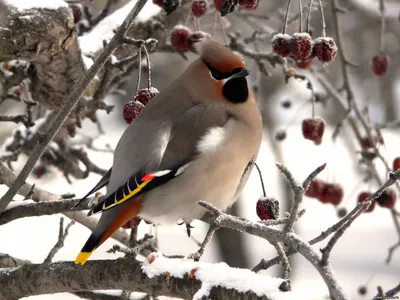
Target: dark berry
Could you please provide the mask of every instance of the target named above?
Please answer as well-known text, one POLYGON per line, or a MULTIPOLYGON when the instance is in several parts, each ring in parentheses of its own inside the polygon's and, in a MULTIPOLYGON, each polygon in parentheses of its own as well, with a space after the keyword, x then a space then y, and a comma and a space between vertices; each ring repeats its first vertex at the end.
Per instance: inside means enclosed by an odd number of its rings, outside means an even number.
POLYGON ((320 198, 324 190, 325 184, 325 183, 323 180, 319 179, 314 179, 311 183, 309 187, 305 192, 305 195, 312 198, 320 198))
POLYGON ((364 286, 360 286, 358 290, 358 293, 361 295, 366 295, 367 291, 367 287, 363 285, 364 286))
POLYGON ((381 76, 385 74, 388 68, 388 61, 387 56, 383 55, 376 55, 378 56, 374 56, 372 60, 372 72, 377 76, 381 76))
POLYGON ((239 6, 242 8, 249 9, 253 9, 257 7, 258 1, 259 0, 239 0, 239 6))
MULTIPOLYGON (((366 199, 372 195, 372 193, 368 192, 363 192, 359 194, 357 202, 362 202, 366 200, 366 199)), ((368 208, 365 210, 363 211, 366 212, 372 212, 374 209, 375 205, 375 201, 372 201, 368 208)))
POLYGON ((123 116, 126 122, 126 123, 130 124, 140 113, 144 106, 141 102, 135 101, 128 101, 130 102, 126 103, 123 109, 123 116))
POLYGON ((337 47, 333 39, 329 37, 320 37, 316 39, 315 38, 313 49, 313 51, 320 61, 324 63, 332 61, 336 57, 337 51, 337 47))
POLYGON ((279 141, 283 141, 287 136, 287 135, 285 130, 280 130, 278 131, 277 131, 275 135, 275 139, 279 141))
POLYGON ((237 3, 237 0, 214 0, 216 10, 220 12, 221 16, 224 16, 228 14, 233 12, 235 8, 235 4, 237 3))
POLYGON ((304 60, 297 60, 296 62, 296 66, 301 69, 308 69, 312 66, 313 62, 313 59, 306 59, 304 60))
POLYGON ((400 169, 400 157, 398 157, 394 159, 393 164, 393 171, 395 171, 399 169, 400 169))
POLYGON ((289 48, 290 52, 290 55, 300 59, 305 59, 309 58, 312 52, 312 41, 311 36, 307 33, 296 33, 294 34, 293 34, 290 40, 289 48))
POLYGON ((279 215, 279 203, 276 199, 272 198, 260 197, 257 202, 256 207, 256 212, 258 216, 261 220, 274 220, 278 219, 279 215))
POLYGON ((159 94, 159 92, 156 88, 152 87, 150 87, 150 89, 147 88, 139 90, 135 97, 135 100, 140 102, 145 105, 154 97, 159 94))
POLYGON ((122 228, 126 229, 135 228, 133 227, 138 227, 138 226, 140 223, 141 222, 141 218, 139 217, 135 217, 133 218, 123 225, 122 228))
POLYGON ((188 50, 187 38, 191 32, 190 29, 184 26, 180 25, 176 25, 172 30, 171 35, 171 43, 174 48, 184 51, 188 50))
POLYGON ((379 136, 373 136, 372 139, 373 143, 371 143, 370 139, 367 137, 362 138, 361 143, 362 141, 362 145, 365 149, 369 149, 375 147, 379 144, 383 144, 384 143, 383 139, 379 136))
POLYGON ((275 35, 274 35, 271 42, 272 42, 272 51, 282 57, 287 57, 290 53, 290 49, 289 47, 291 38, 290 35, 286 34, 277 34, 275 35))
POLYGON ((319 200, 323 203, 330 203, 336 206, 340 204, 343 199, 344 193, 342 186, 339 184, 334 184, 326 183, 323 190, 322 194, 319 198, 319 200))
POLYGON ((186 40, 188 49, 196 53, 196 50, 194 46, 195 43, 203 39, 211 39, 211 35, 208 34, 208 33, 201 31, 195 31, 197 32, 193 32, 188 35, 186 40))
POLYGON ((78 23, 81 20, 82 16, 82 12, 80 7, 76 5, 71 5, 70 8, 71 8, 74 20, 74 24, 78 23))
POLYGON ((181 4, 181 0, 164 0, 163 2, 163 6, 164 10, 167 14, 168 15, 175 11, 181 4))
POLYGON ((385 207, 391 209, 395 206, 396 200, 396 196, 395 192, 391 189, 386 189, 376 200, 376 201, 381 207, 385 207))
POLYGON ((302 123, 302 132, 305 139, 313 140, 316 145, 317 145, 321 144, 322 140, 322 135, 323 137, 325 127, 325 123, 322 119, 318 118, 307 118, 309 119, 304 119, 302 123))
POLYGON ((282 107, 283 107, 287 109, 291 107, 292 103, 291 100, 285 100, 281 103, 282 107))
POLYGON ((339 218, 344 218, 347 214, 347 209, 343 207, 339 209, 338 208, 337 214, 339 218))
POLYGON ((191 9, 194 16, 195 17, 199 18, 206 14, 206 13, 208 9, 208 4, 207 0, 193 0, 192 2, 191 9))
POLYGON ((155 0, 151 1, 154 2, 152 3, 162 8, 164 8, 164 0, 155 0))

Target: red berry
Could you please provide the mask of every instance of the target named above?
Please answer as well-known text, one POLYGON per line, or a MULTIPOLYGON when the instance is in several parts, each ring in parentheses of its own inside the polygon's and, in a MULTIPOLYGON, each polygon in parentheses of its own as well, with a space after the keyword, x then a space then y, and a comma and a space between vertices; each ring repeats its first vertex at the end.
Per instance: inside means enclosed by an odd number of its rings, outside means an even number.
POLYGON ((321 144, 324 131, 325 127, 325 123, 322 119, 318 118, 307 118, 309 119, 304 119, 302 123, 302 132, 305 139, 313 140, 316 145, 317 145, 321 144))
POLYGON ((235 8, 235 4, 238 2, 234 0, 214 0, 214 2, 216 10, 220 12, 221 16, 225 16, 226 15, 233 12, 235 8))
POLYGON ((260 197, 257 202, 256 207, 256 212, 258 216, 261 220, 270 220, 270 219, 274 220, 278 219, 279 215, 279 203, 276 199, 272 198, 260 197))
POLYGON ((40 164, 38 166, 33 169, 33 173, 36 178, 40 178, 49 171, 47 169, 44 165, 40 164))
POLYGON ((208 9, 208 4, 207 0, 193 0, 192 2, 191 9, 194 16, 198 18, 201 17, 206 14, 206 13, 208 9))
POLYGON ((127 229, 133 228, 138 226, 140 224, 141 220, 141 218, 139 217, 135 217, 131 219, 126 223, 122 226, 122 228, 127 229))
POLYGON ((148 88, 143 89, 139 90, 135 97, 135 100, 140 102, 145 105, 154 97, 159 94, 159 91, 154 87, 150 87, 150 89, 148 88))
POLYGON ((388 61, 387 56, 383 55, 376 55, 378 56, 374 56, 372 60, 372 72, 377 76, 381 76, 385 74, 388 68, 388 61))
POLYGON ((154 2, 152 3, 162 8, 164 8, 164 1, 162 0, 155 0, 151 1, 154 2))
POLYGON ((315 38, 313 49, 313 51, 320 61, 323 63, 333 61, 337 53, 337 47, 333 39, 329 37, 320 37, 316 39, 315 38))
POLYGON ((186 40, 188 48, 192 51, 196 53, 196 49, 194 45, 197 41, 198 42, 203 39, 211 39, 211 35, 208 34, 208 33, 201 31, 195 31, 197 32, 193 32, 188 35, 186 40))
POLYGON ((291 36, 287 34, 275 34, 272 39, 272 51, 282 57, 287 57, 290 53, 290 48, 289 48, 291 36))
POLYGON ((300 60, 296 61, 296 66, 299 68, 304 69, 308 69, 312 66, 313 62, 313 59, 306 59, 304 60, 300 60))
MULTIPOLYGON (((358 200, 358 202, 362 202, 364 201, 373 194, 369 192, 363 192, 359 194, 357 202, 358 200)), ((374 209, 375 205, 375 201, 372 201, 368 208, 363 212, 372 212, 374 209)))
POLYGON ((393 171, 395 171, 399 169, 400 169, 400 157, 398 157, 394 159, 393 164, 393 171))
POLYGON ((382 207, 385 207, 390 209, 394 207, 396 202, 396 196, 395 192, 391 189, 386 189, 376 200, 378 204, 382 207))
POLYGON ((135 101, 128 101, 130 102, 126 103, 123 109, 123 116, 126 122, 126 123, 130 124, 140 113, 144 106, 141 102, 135 101))
POLYGON ((78 23, 81 20, 82 16, 82 12, 80 7, 76 5, 71 5, 70 8, 71 8, 74 20, 74 24, 78 23))
POLYGON ((171 43, 174 48, 184 51, 188 50, 187 39, 188 35, 191 33, 190 29, 184 26, 180 25, 176 25, 172 30, 171 37, 171 43))
POLYGON ((289 47, 291 56, 302 59, 305 59, 309 58, 312 53, 312 41, 311 36, 307 33, 296 33, 291 36, 289 47))
POLYGON ((382 144, 384 143, 383 139, 379 136, 374 136, 372 137, 373 143, 371 143, 370 139, 367 137, 362 138, 361 143, 362 141, 362 146, 366 149, 374 148, 372 147, 379 145, 377 144, 382 144))
POLYGON ((175 11, 181 4, 181 0, 164 0, 163 2, 163 6, 164 10, 167 14, 168 15, 175 11))
POLYGON ((305 195, 312 198, 317 198, 321 197, 322 194, 325 186, 325 182, 323 180, 319 179, 314 179, 311 183, 309 187, 305 192, 305 195))
POLYGON ((339 184, 334 184, 326 183, 323 190, 322 194, 319 199, 322 203, 330 203, 336 206, 336 205, 340 204, 343 199, 344 195, 343 187, 339 184))
POLYGON ((256 8, 257 4, 258 4, 258 0, 239 0, 239 6, 242 8, 248 9, 252 9, 256 8))

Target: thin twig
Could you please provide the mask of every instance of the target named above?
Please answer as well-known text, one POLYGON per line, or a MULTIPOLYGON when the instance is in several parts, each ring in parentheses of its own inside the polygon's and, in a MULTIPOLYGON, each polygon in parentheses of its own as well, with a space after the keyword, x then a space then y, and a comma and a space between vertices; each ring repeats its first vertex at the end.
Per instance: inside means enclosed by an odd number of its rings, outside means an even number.
POLYGON ((310 28, 311 14, 313 2, 313 0, 310 0, 310 2, 308 12, 307 19, 306 32, 309 33, 310 33, 310 28))
POLYGON ((219 229, 218 222, 218 216, 214 221, 214 223, 210 224, 210 226, 206 235, 197 252, 194 253, 189 255, 188 257, 189 259, 193 259, 195 261, 199 261, 205 250, 205 249, 210 242, 215 232, 215 231, 219 229))
POLYGON ((303 11, 301 0, 298 0, 299 8, 299 19, 300 17, 299 24, 299 32, 302 32, 303 28, 303 14, 302 9, 303 11))
POLYGON ((288 279, 289 274, 291 271, 291 267, 287 256, 281 244, 282 243, 277 242, 273 244, 273 245, 277 251, 279 256, 280 256, 282 265, 284 269, 283 277, 284 279, 288 279))
POLYGON ((258 172, 260 180, 262 187, 263 192, 263 196, 266 197, 266 192, 264 183, 262 174, 260 169, 258 165, 254 160, 253 163, 255 166, 258 172))
POLYGON ((321 15, 321 23, 322 29, 321 36, 324 37, 326 36, 326 26, 324 14, 323 9, 322 2, 323 1, 319 0, 319 4, 321 15))
POLYGON ((290 7, 292 0, 288 0, 288 3, 286 12, 285 16, 283 29, 282 33, 285 34, 286 32, 287 25, 288 23, 288 19, 290 8, 290 7))
POLYGON ((44 261, 44 263, 51 263, 54 257, 57 253, 64 245, 65 238, 67 237, 70 227, 76 222, 73 220, 71 221, 64 230, 64 219, 62 216, 60 219, 59 228, 59 232, 58 239, 56 243, 50 251, 44 261))

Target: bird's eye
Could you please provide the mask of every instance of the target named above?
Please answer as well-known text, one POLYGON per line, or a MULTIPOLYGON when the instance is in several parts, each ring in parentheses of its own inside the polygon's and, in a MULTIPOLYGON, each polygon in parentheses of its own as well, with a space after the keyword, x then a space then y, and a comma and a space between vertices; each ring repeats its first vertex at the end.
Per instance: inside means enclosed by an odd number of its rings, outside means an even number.
POLYGON ((231 72, 221 72, 214 68, 210 65, 206 63, 206 65, 210 72, 213 79, 220 81, 228 78, 235 74, 239 73, 239 72, 243 70, 240 68, 236 68, 231 72))

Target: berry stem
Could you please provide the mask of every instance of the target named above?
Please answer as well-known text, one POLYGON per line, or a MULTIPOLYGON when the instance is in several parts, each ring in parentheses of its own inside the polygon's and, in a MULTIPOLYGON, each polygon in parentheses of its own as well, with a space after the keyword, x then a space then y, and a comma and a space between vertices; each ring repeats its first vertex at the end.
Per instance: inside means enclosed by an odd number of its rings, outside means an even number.
POLYGON ((259 174, 260 179, 262 187, 263 192, 263 196, 266 197, 266 194, 265 187, 261 171, 259 167, 255 161, 251 162, 254 164, 259 174))
POLYGON ((382 55, 384 52, 385 45, 384 41, 385 27, 386 27, 385 20, 385 1, 383 0, 379 0, 379 8, 381 16, 381 22, 380 41, 380 51, 382 55))
POLYGON ((306 32, 309 33, 310 33, 309 28, 310 30, 311 13, 313 2, 313 0, 310 0, 310 2, 308 12, 307 19, 306 32))
POLYGON ((142 45, 138 50, 138 64, 139 62, 138 70, 138 74, 137 83, 136 94, 137 94, 140 88, 141 72, 141 65, 142 59, 141 55, 142 51, 142 45))
POLYGON ((303 26, 303 20, 302 5, 301 0, 298 0, 299 8, 299 16, 300 20, 299 25, 299 32, 302 32, 303 26))
POLYGON ((289 11, 290 11, 290 7, 292 0, 289 0, 288 3, 286 12, 285 17, 283 29, 282 33, 285 34, 286 32, 287 25, 288 21, 289 11))
POLYGON ((144 48, 143 46, 145 52, 147 65, 148 73, 148 89, 150 89, 152 85, 151 84, 151 67, 149 55, 148 51, 145 45, 144 48))
POLYGON ((322 1, 320 0, 319 1, 319 6, 321 14, 322 30, 322 34, 321 32, 322 37, 325 37, 326 35, 326 26, 325 19, 323 11, 322 1))

